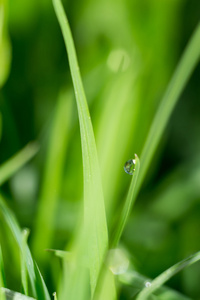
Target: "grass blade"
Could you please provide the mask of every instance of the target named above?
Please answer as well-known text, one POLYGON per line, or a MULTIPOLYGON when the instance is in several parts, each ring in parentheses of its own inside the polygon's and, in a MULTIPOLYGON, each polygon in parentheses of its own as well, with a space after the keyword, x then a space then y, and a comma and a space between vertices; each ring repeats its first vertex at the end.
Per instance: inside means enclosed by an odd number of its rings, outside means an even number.
MULTIPOLYGON (((35 297, 42 300, 50 300, 50 297, 43 279, 38 268, 31 255, 31 253, 28 246, 26 246, 26 256, 24 257, 25 263, 26 261, 26 266, 31 284, 32 289, 34 297, 35 297)), ((11 231, 17 243, 22 254, 23 256, 22 241, 22 235, 21 230, 14 216, 4 202, 4 201, 1 195, 0 198, 0 213, 2 216, 5 222, 11 231)))
POLYGON ((30 231, 28 229, 24 229, 22 232, 22 245, 21 262, 21 275, 22 281, 23 293, 24 291, 25 295, 28 295, 28 285, 27 270, 25 258, 26 256, 27 242, 29 234, 30 231))
POLYGON ((141 168, 137 186, 137 190, 139 190, 145 176, 150 163, 153 156, 169 119, 174 108, 180 96, 200 58, 200 25, 199 23, 187 46, 178 65, 172 78, 164 95, 152 124, 143 149, 141 156, 141 168))
POLYGON ((80 126, 82 149, 84 181, 84 210, 85 234, 87 231, 87 238, 84 245, 87 249, 89 259, 88 264, 89 262, 91 289, 92 296, 94 292, 101 267, 108 244, 108 237, 106 220, 103 194, 102 190, 101 181, 96 148, 94 135, 91 121, 88 107, 82 82, 80 74, 74 45, 69 25, 62 5, 60 0, 53 0, 55 10, 63 35, 68 55, 70 68, 74 87, 78 111, 80 126))
POLYGON ((5 295, 5 300, 36 300, 35 298, 29 297, 17 292, 12 291, 6 288, 1 288, 0 293, 0 298, 2 294, 4 297, 5 295))
POLYGON ((119 241, 123 231, 128 219, 129 215, 134 204, 135 199, 136 199, 135 195, 136 191, 136 186, 137 180, 139 173, 140 165, 140 161, 136 154, 135 157, 135 169, 131 182, 127 197, 125 203, 124 208, 123 206, 122 214, 119 221, 118 220, 116 231, 115 230, 113 241, 111 245, 111 248, 116 248, 119 241))
POLYGON ((26 163, 32 158, 34 157, 34 155, 38 152, 39 148, 37 143, 33 142, 31 143, 30 143, 11 158, 0 166, 0 186, 7 180, 16 172, 26 163))
POLYGON ((65 162, 66 154, 68 143, 69 131, 72 112, 72 97, 71 92, 62 92, 59 97, 53 122, 51 130, 51 134, 49 142, 47 156, 43 181, 39 203, 36 225, 35 233, 33 239, 33 252, 40 261, 44 261, 46 258, 46 254, 43 250, 47 248, 51 248, 51 244, 53 233, 54 216, 55 216, 57 202, 59 198, 59 194, 62 183, 63 167, 65 162))
POLYGON ((1 289, 5 287, 6 285, 5 275, 4 268, 3 258, 2 254, 1 245, 0 248, 0 300, 6 300, 5 295, 1 293, 1 289))
POLYGON ((150 286, 144 288, 140 293, 137 298, 137 300, 144 300, 148 298, 148 296, 149 296, 160 287, 173 276, 179 272, 186 267, 187 267, 200 260, 200 251, 179 262, 168 269, 162 273, 156 278, 152 281, 150 286))
POLYGON ((8 75, 9 75, 11 58, 11 47, 8 35, 8 23, 7 19, 8 11, 7 7, 8 5, 8 1, 6 0, 4 0, 0 2, 0 89, 1 89, 7 79, 8 75))

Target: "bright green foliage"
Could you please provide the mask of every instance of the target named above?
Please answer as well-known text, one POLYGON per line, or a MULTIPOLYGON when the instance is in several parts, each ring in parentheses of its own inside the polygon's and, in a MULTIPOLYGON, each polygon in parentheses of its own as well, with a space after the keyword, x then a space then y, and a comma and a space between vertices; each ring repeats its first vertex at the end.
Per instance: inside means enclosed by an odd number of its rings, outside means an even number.
POLYGON ((50 298, 45 284, 38 268, 36 264, 33 260, 29 249, 27 245, 26 247, 26 251, 24 251, 23 247, 22 236, 20 228, 15 218, 11 212, 7 207, 4 202, 4 201, 1 195, 0 200, 0 208, 1 218, 2 216, 5 223, 11 231, 12 234, 18 245, 21 252, 22 252, 23 258, 26 264, 26 266, 29 276, 29 278, 34 296, 42 300, 49 300, 50 298))
MULTIPOLYGON (((62 31, 67 52, 66 56, 51 1, 18 0, 12 1, 0 0, 0 102, 2 109, 0 116, 1 151, 0 182, 1 189, 0 204, 0 239, 4 255, 0 252, 0 299, 77 300, 115 300, 119 299, 192 300, 185 294, 198 296, 200 275, 198 266, 199 252, 171 267, 179 259, 199 250, 199 201, 200 197, 199 186, 200 171, 199 146, 199 114, 195 120, 195 111, 189 119, 188 126, 191 130, 188 135, 186 123, 177 119, 174 126, 172 113, 199 60, 200 52, 200 26, 198 25, 177 65, 183 31, 185 40, 192 29, 185 20, 191 15, 184 1, 135 0, 65 1, 67 17, 60 0, 53 0, 54 9, 62 31), (171 117, 173 130, 177 126, 174 144, 189 135, 180 153, 187 161, 173 170, 162 158, 168 132, 166 127, 171 117), (182 269, 182 277, 177 280, 185 295, 162 285, 182 269), (134 152, 141 158, 135 157, 135 169, 132 178, 123 171, 124 162, 130 159, 134 152), (16 217, 22 226, 30 228, 31 249, 45 277, 45 282, 27 244, 29 229, 21 230, 16 217), (33 139, 39 140, 40 152, 37 143, 31 143, 8 160, 7 159, 28 141, 33 139), (7 82, 11 56, 9 34, 13 45, 13 65, 7 82), (13 267, 12 254, 16 263, 21 260, 20 272, 13 267), (71 76, 75 93, 76 109, 70 81, 71 76), (68 55, 69 71, 65 60, 68 55), (148 274, 153 280, 140 274, 148 274), (64 92, 57 94, 65 86, 64 92), (82 162, 81 157, 80 143, 82 147, 82 162), (37 154, 34 161, 28 162, 37 154), (169 171, 168 176, 162 169, 169 171), (27 193, 22 194, 23 187, 27 193), (80 75, 78 59, 81 67, 80 75)), ((182 116, 188 116, 186 103, 195 97, 191 85, 182 100, 182 116)), ((198 113, 198 105, 192 102, 195 108, 198 113)))
POLYGON ((93 130, 82 82, 80 74, 76 55, 73 41, 67 19, 60 1, 58 0, 53 1, 56 13, 62 30, 69 59, 70 68, 72 76, 77 104, 80 125, 83 161, 84 183, 84 244, 82 245, 85 252, 88 256, 88 262, 90 271, 91 289, 92 294, 94 293, 99 274, 108 245, 108 237, 103 196, 96 148, 93 130))

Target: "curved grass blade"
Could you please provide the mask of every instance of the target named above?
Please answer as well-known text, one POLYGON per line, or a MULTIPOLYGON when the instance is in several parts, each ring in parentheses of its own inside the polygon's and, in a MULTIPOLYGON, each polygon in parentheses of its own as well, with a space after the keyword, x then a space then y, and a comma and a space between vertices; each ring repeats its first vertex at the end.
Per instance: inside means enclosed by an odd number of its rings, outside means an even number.
POLYGON ((188 44, 177 67, 161 102, 152 124, 143 149, 141 156, 141 167, 140 174, 138 179, 137 190, 140 188, 152 158, 154 154, 159 142, 162 135, 173 110, 181 94, 198 62, 200 58, 200 23, 199 23, 188 44))
POLYGON ((39 147, 37 143, 36 142, 32 142, 27 145, 21 150, 7 161, 0 166, 0 186, 7 180, 26 163, 32 158, 35 156, 39 149, 39 147))
POLYGON ((1 296, 5 296, 5 300, 36 300, 35 298, 29 297, 17 292, 15 292, 6 288, 1 288, 0 291, 0 298, 1 300, 1 296))
POLYGON ((83 247, 87 253, 90 272, 91 292, 93 296, 106 250, 108 246, 108 237, 104 203, 101 181, 96 148, 94 135, 91 121, 88 107, 82 82, 74 45, 69 25, 62 5, 60 0, 53 0, 54 7, 63 35, 68 55, 70 68, 74 87, 78 111, 80 126, 82 149, 83 164, 84 184, 84 215, 85 241, 83 247))
MULTIPOLYGON (((43 279, 38 268, 31 255, 31 253, 28 246, 26 246, 26 251, 24 259, 25 260, 26 266, 31 284, 32 289, 34 297, 41 300, 50 300, 50 297, 47 289, 43 279)), ((14 216, 4 202, 4 201, 1 195, 0 198, 0 213, 8 227, 11 231, 17 243, 22 254, 23 256, 22 241, 22 237, 21 230, 14 216)))
POLYGON ((117 245, 121 237, 121 236, 126 224, 132 208, 134 204, 134 202, 136 198, 135 196, 136 192, 136 185, 139 173, 140 167, 140 161, 137 155, 135 155, 135 170, 133 174, 127 197, 125 203, 124 208, 123 206, 122 214, 118 222, 116 230, 114 234, 114 236, 113 240, 111 244, 111 248, 113 248, 117 247, 117 245))
POLYGON ((137 298, 137 300, 146 300, 148 297, 149 296, 160 287, 167 281, 176 274, 186 267, 187 267, 200 260, 200 251, 179 262, 168 269, 162 273, 156 278, 152 281, 150 286, 144 288, 139 294, 137 298))

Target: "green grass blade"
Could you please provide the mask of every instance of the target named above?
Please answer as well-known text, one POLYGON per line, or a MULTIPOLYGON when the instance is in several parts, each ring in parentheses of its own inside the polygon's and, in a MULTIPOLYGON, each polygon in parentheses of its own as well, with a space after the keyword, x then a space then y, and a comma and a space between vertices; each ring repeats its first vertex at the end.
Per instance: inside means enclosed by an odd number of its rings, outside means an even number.
POLYGON ((123 206, 122 214, 117 224, 117 227, 115 231, 113 241, 111 245, 111 248, 115 248, 117 245, 119 241, 123 231, 126 224, 132 208, 134 204, 135 199, 136 199, 135 195, 136 191, 136 187, 137 179, 139 174, 140 166, 140 161, 137 155, 135 155, 135 171, 134 171, 130 186, 127 197, 125 203, 124 208, 123 206))
POLYGON ((89 259, 89 263, 91 287, 92 296, 93 295, 101 267, 108 244, 108 237, 106 220, 104 202, 99 168, 96 148, 94 135, 91 121, 88 107, 82 82, 80 74, 74 45, 69 25, 62 5, 60 0, 53 0, 55 10, 63 35, 68 55, 70 68, 74 87, 77 104, 80 126, 82 149, 84 181, 84 213, 85 229, 87 233, 87 238, 83 247, 86 247, 89 259))
POLYGON ((27 270, 25 258, 26 256, 27 242, 30 231, 28 229, 24 229, 22 232, 22 245, 21 262, 21 274, 22 282, 23 292, 26 294, 24 295, 28 295, 28 283, 27 270))
POLYGON ((4 297, 5 295, 5 300, 36 300, 35 298, 29 297, 17 292, 12 291, 6 288, 2 288, 0 291, 0 298, 2 294, 4 297))
POLYGON ((144 288, 140 293, 137 298, 137 300, 146 300, 148 297, 149 296, 160 287, 167 281, 176 274, 186 267, 187 267, 200 260, 200 251, 179 262, 168 269, 162 273, 156 278, 152 281, 150 286, 144 288))
POLYGON ((141 168, 137 188, 139 190, 145 176, 148 168, 165 128, 173 110, 180 96, 200 58, 200 25, 199 23, 187 46, 178 65, 172 78, 161 102, 151 127, 141 155, 141 168))
POLYGON ((0 166, 0 185, 1 185, 7 180, 16 172, 26 163, 32 158, 35 156, 39 149, 38 144, 34 142, 33 142, 31 143, 30 143, 16 154, 11 158, 0 166))
POLYGON ((53 234, 53 228, 54 220, 56 209, 57 202, 59 198, 59 193, 61 188, 62 182, 63 168, 65 164, 66 153, 68 142, 70 126, 72 111, 72 96, 71 92, 62 92, 59 97, 53 122, 51 132, 48 148, 47 156, 43 181, 39 203, 36 225, 35 233, 33 239, 33 252, 40 261, 46 260, 46 254, 44 249, 51 247, 51 242, 53 234))
POLYGON ((2 292, 1 294, 1 289, 5 287, 6 285, 5 275, 4 268, 3 258, 2 254, 1 245, 0 247, 0 300, 6 300, 5 296, 2 292))
MULTIPOLYGON (((26 266, 31 284, 32 289, 34 297, 35 297, 41 300, 50 300, 50 297, 43 279, 36 264, 33 259, 31 255, 31 253, 28 246, 26 248, 26 256, 24 257, 25 263, 26 261, 26 266)), ((22 235, 21 230, 14 216, 4 202, 4 201, 1 195, 0 198, 0 214, 7 225, 8 227, 11 231, 17 243, 22 254, 23 254, 22 244, 22 235)))
POLYGON ((8 35, 8 24, 7 19, 8 11, 7 7, 8 5, 8 1, 6 0, 1 0, 0 3, 0 89, 4 84, 9 74, 11 58, 11 47, 8 35))

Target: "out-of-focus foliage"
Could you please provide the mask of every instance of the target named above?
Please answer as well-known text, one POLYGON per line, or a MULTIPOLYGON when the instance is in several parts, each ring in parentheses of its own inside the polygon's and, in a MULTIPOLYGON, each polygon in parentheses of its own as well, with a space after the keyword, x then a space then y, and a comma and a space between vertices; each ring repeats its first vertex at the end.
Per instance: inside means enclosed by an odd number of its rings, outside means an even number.
POLYGON ((8 32, 8 22, 7 17, 8 13, 7 11, 8 1, 6 0, 1 0, 0 3, 0 88, 2 87, 6 80, 8 76, 10 67, 11 53, 11 49, 8 32))
MULTIPOLYGON (((0 97, 2 128, 0 163, 2 164, 33 139, 40 143, 40 151, 33 160, 13 175, 1 188, 10 208, 14 211, 21 226, 30 228, 30 243, 33 254, 41 269, 50 291, 55 291, 61 276, 60 261, 50 253, 43 250, 48 248, 61 249, 70 248, 74 236, 80 225, 79 221, 82 210, 83 180, 81 145, 77 112, 67 58, 62 37, 51 1, 47 0, 0 0, 0 97)), ((113 232, 125 201, 130 178, 123 170, 124 163, 136 153, 140 157, 149 129, 163 94, 184 49, 199 20, 200 2, 195 0, 188 1, 174 0, 104 0, 100 1, 84 0, 63 0, 75 43, 81 73, 91 114, 101 171, 109 234, 113 232)), ((198 66, 177 105, 152 162, 122 238, 123 246, 129 254, 130 268, 152 279, 177 262, 200 249, 200 237, 198 229, 200 225, 200 192, 199 188, 200 172, 200 148, 199 135, 200 129, 199 74, 200 70, 198 66)), ((19 254, 6 226, 0 217, 0 237, 8 287, 19 292, 19 254), (17 267, 13 273, 13 264, 17 267)), ((171 279, 168 285, 193 299, 198 299, 200 293, 199 280, 200 272, 198 263, 171 279)), ((120 299, 131 299, 134 284, 128 281, 119 288, 120 299)))

